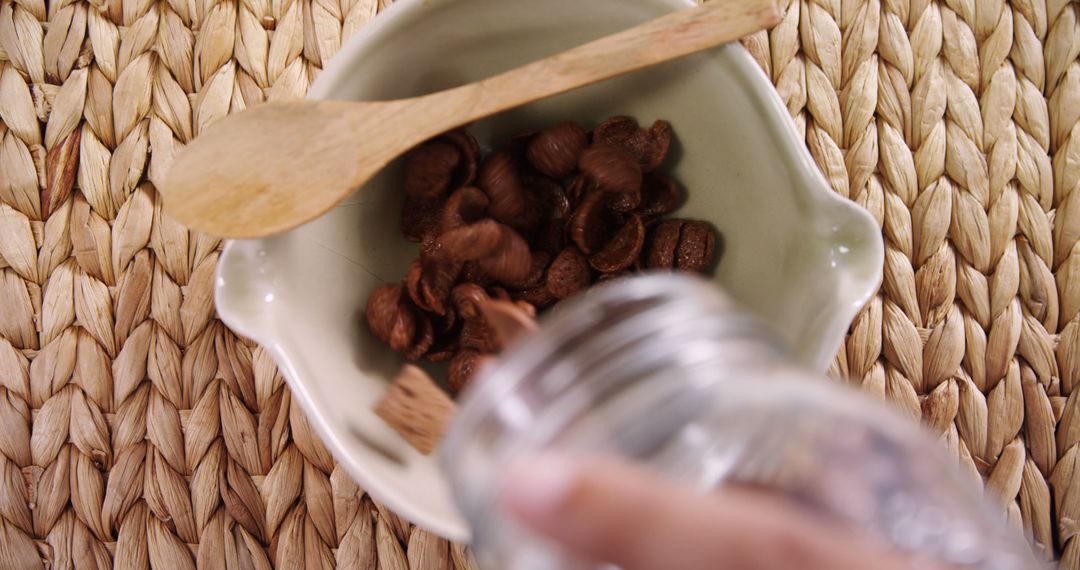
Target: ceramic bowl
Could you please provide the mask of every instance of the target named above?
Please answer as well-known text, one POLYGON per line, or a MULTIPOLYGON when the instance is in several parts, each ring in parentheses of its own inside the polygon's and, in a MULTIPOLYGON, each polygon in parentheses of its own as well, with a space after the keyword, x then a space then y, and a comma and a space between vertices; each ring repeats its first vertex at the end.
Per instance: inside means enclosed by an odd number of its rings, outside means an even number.
MULTIPOLYGON (((521 108, 472 125, 471 130, 485 146, 503 141, 518 130, 570 119, 593 125, 612 114, 629 114, 648 124, 659 117, 671 121, 677 140, 665 168, 687 189, 688 199, 678 215, 709 220, 723 233, 726 246, 714 281, 758 315, 787 341, 797 362, 824 371, 856 312, 879 286, 883 252, 879 229, 868 213, 834 194, 816 168, 770 82, 743 48, 734 44, 521 108)), ((417 249, 398 235, 398 220, 402 201, 400 160, 325 216, 293 231, 267 239, 227 242, 219 264, 216 304, 224 323, 265 346, 280 366, 294 394, 334 456, 372 496, 421 526, 450 539, 468 540, 469 530, 459 514, 434 458, 419 455, 370 411, 403 360, 368 333, 361 310, 370 291, 381 283, 401 280, 417 249)), ((398 0, 347 42, 310 90, 313 99, 374 100, 415 96, 485 77, 693 4, 692 0, 398 0)))

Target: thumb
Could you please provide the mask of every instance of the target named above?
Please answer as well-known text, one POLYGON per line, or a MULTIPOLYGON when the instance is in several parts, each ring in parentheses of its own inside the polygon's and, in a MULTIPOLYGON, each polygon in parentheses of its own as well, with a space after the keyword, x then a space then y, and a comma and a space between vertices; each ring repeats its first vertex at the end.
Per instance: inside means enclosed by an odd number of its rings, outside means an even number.
POLYGON ((588 560, 615 564, 627 570, 714 570, 719 567, 735 570, 760 570, 798 567, 806 570, 871 567, 886 570, 924 568, 890 555, 879 543, 848 528, 832 525, 778 496, 748 489, 720 488, 706 496, 643 469, 607 459, 571 459, 560 456, 544 455, 521 461, 512 468, 500 496, 503 506, 521 522, 588 560))

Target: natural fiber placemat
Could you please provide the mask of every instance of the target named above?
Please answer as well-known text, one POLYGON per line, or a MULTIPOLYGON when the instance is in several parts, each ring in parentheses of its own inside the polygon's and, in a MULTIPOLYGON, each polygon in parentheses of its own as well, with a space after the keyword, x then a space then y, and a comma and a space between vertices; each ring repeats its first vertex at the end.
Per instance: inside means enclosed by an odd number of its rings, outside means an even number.
MULTIPOLYGON (((0 568, 143 567, 248 567, 465 568, 463 549, 414 529, 366 497, 336 465, 310 429, 265 352, 227 331, 212 313, 212 280, 219 242, 187 231, 162 215, 154 185, 179 148, 217 118, 268 99, 300 98, 327 59, 386 3, 373 0, 93 0, 1 0, 0 19, 0 568)), ((834 368, 937 429, 972 477, 1046 557, 1062 556, 1064 568, 1080 569, 1080 468, 1076 467, 1080 437, 1080 177, 1080 5, 1066 0, 852 0, 787 0, 783 24, 745 42, 775 83, 834 189, 870 209, 882 225, 887 247, 884 286, 857 321, 834 368)))

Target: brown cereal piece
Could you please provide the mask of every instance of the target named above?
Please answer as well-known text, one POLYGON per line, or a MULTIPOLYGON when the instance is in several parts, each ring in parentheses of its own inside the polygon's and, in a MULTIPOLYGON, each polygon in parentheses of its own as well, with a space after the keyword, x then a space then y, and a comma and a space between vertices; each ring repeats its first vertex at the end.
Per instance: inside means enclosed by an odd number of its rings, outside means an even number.
POLYGON ((524 279, 513 282, 506 282, 507 286, 517 289, 527 289, 543 285, 545 275, 547 268, 550 263, 552 258, 551 254, 544 251, 537 251, 531 253, 531 260, 532 262, 530 271, 524 279))
POLYGON ((661 222, 653 231, 645 262, 646 267, 656 269, 676 269, 689 272, 703 272, 710 266, 716 253, 716 234, 708 223, 700 221, 673 219, 661 222))
POLYGON ((639 191, 636 193, 620 193, 612 196, 609 203, 611 208, 617 212, 631 212, 639 207, 641 199, 641 195, 639 191))
POLYGON ((386 343, 396 352, 404 352, 412 346, 418 329, 423 327, 419 317, 404 293, 404 288, 399 284, 385 284, 375 289, 369 296, 365 311, 365 316, 370 330, 377 338, 386 343))
POLYGON ((669 151, 671 142, 672 134, 670 123, 662 120, 656 120, 647 132, 647 145, 643 152, 638 155, 642 168, 643 172, 650 172, 660 167, 664 161, 669 151))
POLYGON ((565 244, 565 232, 567 223, 567 219, 557 218, 551 218, 538 230, 533 239, 534 255, 543 253, 548 255, 548 261, 550 261, 552 255, 556 254, 562 250, 565 244))
POLYGON ((430 318, 426 315, 417 313, 416 318, 418 327, 412 343, 402 352, 407 360, 415 361, 421 359, 433 345, 435 339, 434 328, 430 318))
POLYGON ((537 205, 544 209, 544 214, 549 218, 567 218, 571 211, 571 206, 564 189, 561 185, 548 178, 539 176, 532 176, 525 179, 525 183, 531 196, 535 198, 537 205))
POLYGON ((481 150, 477 140, 464 128, 458 128, 440 135, 437 140, 451 144, 457 148, 462 157, 455 174, 454 179, 451 183, 451 190, 472 184, 476 179, 477 172, 481 150))
POLYGON ((462 349, 451 360, 448 368, 447 383, 451 393, 457 397, 469 384, 479 369, 491 357, 478 351, 470 349, 462 349))
POLYGON ((484 257, 475 260, 481 270, 494 279, 503 283, 517 283, 527 278, 532 270, 532 255, 528 243, 517 232, 506 226, 502 226, 502 232, 500 240, 494 250, 484 257))
POLYGON ((530 129, 526 129, 519 131, 512 135, 509 140, 508 147, 517 151, 522 151, 537 133, 537 131, 530 129))
POLYGON ((461 128, 444 134, 419 146, 406 154, 404 188, 406 197, 402 212, 400 227, 403 236, 411 242, 422 242, 437 233, 443 204, 447 193, 460 187, 472 183, 475 179, 480 149, 474 138, 461 128))
POLYGON ((529 201, 513 155, 506 149, 491 154, 481 165, 478 176, 478 185, 489 197, 488 213, 496 220, 518 229, 528 228, 538 218, 535 212, 529 209, 529 201))
MULTIPOLYGON (((460 323, 460 319, 458 315, 458 310, 453 300, 452 291, 446 302, 444 314, 434 315, 433 322, 438 340, 447 338, 451 333, 455 332, 457 327, 460 323)), ((441 346, 447 344, 446 342, 436 342, 441 346)))
POLYGON ((424 361, 435 363, 446 362, 452 359, 455 354, 459 351, 458 346, 456 344, 443 347, 434 347, 422 356, 424 361))
POLYGON ((469 320, 481 317, 479 305, 483 302, 488 300, 489 296, 486 290, 481 286, 475 283, 468 282, 457 285, 451 292, 451 298, 454 306, 459 317, 464 320, 469 320))
POLYGON ((463 283, 473 283, 483 287, 487 287, 494 284, 494 279, 489 275, 474 262, 465 262, 459 281, 463 283))
POLYGON ((654 228, 648 249, 645 266, 651 269, 670 269, 675 266, 676 252, 679 242, 680 233, 685 222, 679 219, 672 219, 661 222, 654 228))
POLYGON ((442 362, 450 359, 458 351, 458 338, 460 330, 461 320, 458 316, 458 312, 451 297, 446 303, 445 314, 441 315, 434 314, 430 315, 435 335, 434 342, 427 352, 423 355, 423 359, 432 362, 442 362))
POLYGON ((571 211, 575 210, 584 198, 591 190, 595 189, 595 184, 590 181, 585 175, 580 174, 571 179, 565 189, 565 192, 571 211))
POLYGON ((420 256, 435 256, 446 255, 443 246, 442 242, 437 239, 438 237, 437 232, 432 232, 425 236, 421 242, 419 248, 420 252, 420 256))
POLYGON ((659 172, 653 172, 646 176, 643 182, 642 193, 642 202, 637 212, 646 224, 653 222, 677 210, 681 197, 679 188, 676 182, 669 177, 659 172))
POLYGON ((418 204, 428 204, 440 200, 450 187, 455 170, 462 158, 461 153, 455 146, 441 141, 436 140, 424 143, 407 153, 404 160, 404 188, 406 196, 418 204))
POLYGON ((545 282, 544 286, 514 292, 513 296, 516 301, 527 303, 537 309, 545 309, 556 303, 559 299, 552 294, 545 282))
POLYGON ((592 191, 586 195, 577 208, 568 223, 568 230, 572 241, 586 254, 590 254, 600 250, 608 241, 612 235, 620 225, 616 217, 608 206, 608 195, 599 191, 592 191))
POLYGON ((475 223, 460 227, 441 234, 438 238, 448 256, 459 261, 475 261, 494 254, 503 243, 505 231, 507 227, 489 218, 485 218, 475 223))
POLYGON ((434 340, 434 331, 432 322, 425 314, 412 305, 408 298, 400 292, 400 285, 396 285, 398 292, 388 295, 381 293, 370 297, 366 317, 370 330, 393 350, 402 353, 408 360, 416 360, 423 356, 432 345, 434 340), (397 303, 392 304, 386 301, 395 293, 398 297, 397 303))
POLYGON ((502 345, 493 329, 487 321, 482 311, 481 306, 486 303, 497 302, 493 298, 506 301, 511 299, 511 294, 500 288, 492 288, 491 293, 474 283, 463 283, 456 286, 451 294, 453 305, 463 323, 458 338, 459 347, 477 350, 484 352, 494 352, 500 349, 502 345))
POLYGON ((406 275, 405 281, 406 289, 413 302, 419 306, 422 301, 422 294, 420 291, 420 281, 422 274, 423 267, 419 258, 415 258, 411 263, 406 275))
POLYGON ((498 286, 494 286, 489 288, 489 298, 493 300, 510 300, 511 298, 510 294, 505 288, 498 286))
POLYGON ((541 222, 532 233, 530 242, 536 250, 554 255, 561 251, 563 245, 566 222, 573 212, 571 202, 562 186, 544 177, 533 177, 527 182, 532 196, 539 202, 545 213, 541 222))
POLYGON ((422 369, 412 365, 405 365, 394 378, 383 397, 374 408, 375 413, 396 431, 411 445, 424 455, 430 454, 438 444, 455 413, 456 407, 453 402, 422 369))
POLYGON ((687 221, 682 228, 676 255, 676 265, 680 270, 690 272, 702 272, 711 264, 715 251, 715 244, 716 236, 709 224, 701 221, 687 221))
POLYGON ((623 148, 637 160, 643 172, 651 172, 662 164, 669 150, 672 135, 670 125, 667 121, 658 120, 648 129, 640 128, 636 120, 625 116, 615 116, 603 122, 594 129, 592 139, 594 144, 610 144, 623 148))
POLYGON ((464 320, 459 339, 459 347, 472 349, 484 352, 495 352, 501 349, 502 345, 497 336, 496 333, 482 316, 476 318, 464 320))
POLYGON ((406 284, 410 297, 417 307, 441 315, 446 313, 449 295, 461 272, 462 263, 447 256, 422 256, 413 262, 406 277, 406 284))
POLYGON ((577 166, 579 157, 587 145, 587 135, 584 129, 576 123, 567 121, 558 123, 540 132, 531 138, 526 148, 526 155, 532 166, 542 173, 556 179, 566 178, 572 174, 577 166))
POLYGON ((554 260, 548 270, 546 284, 550 293, 557 299, 564 299, 584 289, 590 285, 592 279, 588 261, 585 256, 578 248, 571 246, 564 249, 554 260))
POLYGON ((431 238, 437 233, 440 215, 441 202, 427 203, 421 203, 406 196, 401 215, 399 228, 403 236, 409 241, 417 243, 423 242, 431 238))
POLYGON ((642 172, 634 157, 621 147, 608 144, 600 144, 588 148, 580 156, 579 167, 583 174, 601 190, 612 194, 611 207, 617 211, 627 212, 637 208, 641 200, 642 172))
POLYGON ((443 233, 472 224, 480 220, 485 216, 489 201, 487 195, 475 187, 466 186, 455 191, 447 200, 441 212, 440 221, 440 232, 443 233))
POLYGON ((592 140, 593 144, 601 143, 612 144, 619 144, 623 141, 633 137, 640 130, 637 121, 632 117, 621 115, 617 115, 609 118, 597 125, 592 132, 592 140))
POLYGON ((590 257, 589 262, 597 270, 603 273, 608 273, 620 271, 632 266, 639 257, 645 240, 645 227, 640 217, 636 215, 631 215, 627 222, 601 250, 590 257))

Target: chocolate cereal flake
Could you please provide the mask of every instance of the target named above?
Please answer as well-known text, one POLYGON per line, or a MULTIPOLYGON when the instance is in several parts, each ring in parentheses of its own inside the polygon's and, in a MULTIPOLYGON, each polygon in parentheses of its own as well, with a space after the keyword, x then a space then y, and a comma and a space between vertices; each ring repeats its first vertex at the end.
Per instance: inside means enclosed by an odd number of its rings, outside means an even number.
POLYGON ((643 172, 651 172, 662 164, 670 148, 671 136, 670 123, 658 120, 648 129, 639 128, 637 121, 632 118, 624 116, 615 116, 597 126, 593 133, 593 143, 614 145, 624 149, 638 162, 643 172))
POLYGON ((488 208, 489 215, 499 222, 521 229, 529 226, 533 216, 528 210, 529 203, 523 183, 513 156, 509 151, 502 150, 492 154, 481 165, 478 177, 478 185, 488 195, 490 202, 488 208))
POLYGON ((455 146, 437 140, 423 144, 407 153, 405 157, 405 174, 404 187, 406 196, 419 204, 428 204, 440 200, 448 190, 453 178, 454 171, 461 160, 461 153, 455 146))
POLYGON ((582 173, 600 189, 613 195, 612 207, 618 211, 627 212, 633 210, 640 204, 641 196, 642 172, 634 157, 621 148, 613 145, 602 144, 591 147, 582 153, 579 164, 582 173))
POLYGON ((561 122, 540 132, 531 138, 526 149, 526 155, 532 166, 542 173, 556 179, 566 178, 572 174, 577 166, 579 157, 587 145, 587 134, 581 126, 573 122, 561 122))
POLYGON ((689 272, 700 272, 704 270, 711 264, 715 249, 715 235, 711 227, 706 222, 696 221, 690 221, 683 226, 677 251, 676 265, 681 270, 689 272))
POLYGON ((608 195, 599 191, 593 191, 586 195, 575 211, 568 224, 568 230, 572 241, 586 254, 590 254, 600 250, 619 226, 617 218, 611 210, 608 203, 608 195))
POLYGON ((684 221, 676 219, 662 221, 653 231, 645 263, 646 267, 652 269, 672 269, 675 265, 675 253, 679 243, 679 238, 684 221))
POLYGON ((652 172, 645 177, 642 188, 642 202, 638 212, 646 225, 675 211, 679 205, 681 197, 677 183, 669 177, 659 172, 652 172))
POLYGON ((456 354, 450 361, 447 378, 447 381, 451 394, 456 395, 460 394, 469 384, 475 375, 477 371, 487 358, 484 354, 476 350, 470 349, 463 349, 456 354))
POLYGON ((630 216, 627 222, 601 250, 590 257, 590 264, 597 270, 603 273, 608 273, 620 271, 630 267, 639 258, 645 239, 645 227, 640 217, 636 214, 630 216))
POLYGON ((546 283, 547 288, 554 297, 561 299, 568 297, 588 287, 591 281, 591 276, 588 262, 586 258, 578 248, 571 246, 563 250, 554 260, 548 270, 546 283))

